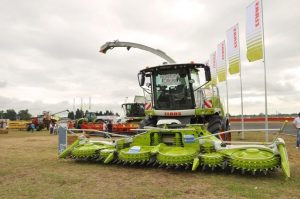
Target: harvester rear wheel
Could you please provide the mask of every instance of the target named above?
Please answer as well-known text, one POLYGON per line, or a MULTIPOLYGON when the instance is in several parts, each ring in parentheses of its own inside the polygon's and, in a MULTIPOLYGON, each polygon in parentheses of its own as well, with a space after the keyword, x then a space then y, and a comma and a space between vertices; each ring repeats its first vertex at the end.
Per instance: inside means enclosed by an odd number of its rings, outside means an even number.
POLYGON ((222 120, 220 116, 219 115, 215 115, 213 116, 212 116, 208 123, 208 127, 207 130, 213 134, 218 133, 222 130, 222 120))
POLYGON ((146 126, 156 126, 156 122, 154 118, 145 117, 140 123, 140 124, 139 128, 142 129, 146 126))

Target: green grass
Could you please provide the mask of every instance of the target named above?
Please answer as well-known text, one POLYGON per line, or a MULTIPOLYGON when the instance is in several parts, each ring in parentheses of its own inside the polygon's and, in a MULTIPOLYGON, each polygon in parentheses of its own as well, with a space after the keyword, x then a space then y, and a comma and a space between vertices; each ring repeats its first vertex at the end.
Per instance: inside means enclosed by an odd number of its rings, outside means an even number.
POLYGON ((199 171, 195 172, 169 169, 171 170, 147 167, 136 167, 113 165, 107 165, 92 163, 79 163, 68 160, 61 160, 57 159, 57 136, 50 135, 46 132, 34 132, 33 134, 25 131, 10 131, 9 134, 0 134, 0 198, 139 198, 175 198, 179 199, 196 198, 267 198, 300 198, 300 150, 296 150, 294 146, 295 141, 295 137, 284 136, 286 141, 290 160, 292 178, 286 181, 281 170, 266 176, 260 175, 253 176, 221 171, 212 172, 208 171, 203 172, 199 171))

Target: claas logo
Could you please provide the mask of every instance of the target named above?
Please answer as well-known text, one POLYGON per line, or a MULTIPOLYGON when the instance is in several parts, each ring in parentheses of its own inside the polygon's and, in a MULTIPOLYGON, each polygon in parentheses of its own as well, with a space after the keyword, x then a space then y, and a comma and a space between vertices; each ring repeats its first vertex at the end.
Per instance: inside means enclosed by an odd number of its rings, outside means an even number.
POLYGON ((181 116, 181 112, 165 112, 165 116, 181 116))

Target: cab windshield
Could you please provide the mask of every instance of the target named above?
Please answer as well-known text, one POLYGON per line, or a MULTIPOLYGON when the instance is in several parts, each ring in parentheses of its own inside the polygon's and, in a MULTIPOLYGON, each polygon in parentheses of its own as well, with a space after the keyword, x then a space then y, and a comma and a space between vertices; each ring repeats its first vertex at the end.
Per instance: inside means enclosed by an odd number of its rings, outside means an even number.
POLYGON ((193 103, 191 95, 191 90, 189 80, 190 80, 189 75, 189 69, 171 69, 165 70, 157 71, 153 73, 153 78, 154 100, 156 109, 165 110, 176 110, 193 109, 193 103))

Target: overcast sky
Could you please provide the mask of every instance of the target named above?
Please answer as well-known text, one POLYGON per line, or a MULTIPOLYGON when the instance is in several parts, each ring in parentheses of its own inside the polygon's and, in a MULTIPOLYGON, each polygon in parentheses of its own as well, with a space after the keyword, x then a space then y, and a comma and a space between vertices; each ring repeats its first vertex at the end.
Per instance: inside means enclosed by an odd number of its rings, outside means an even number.
MULTIPOLYGON (((136 49, 127 50, 121 48, 110 51, 105 54, 99 54, 99 47, 106 42, 116 40, 140 43, 163 50, 178 62, 205 62, 216 48, 218 43, 225 39, 225 31, 238 22, 240 26, 240 36, 244 101, 244 114, 258 114, 264 112, 264 82, 263 63, 259 61, 250 64, 246 59, 245 32, 246 8, 253 0, 233 0, 229 1, 215 0, 125 0, 92 0, 88 1, 78 0, 66 0, 62 1, 54 0, 1 0, 0 15, 0 111, 12 108, 16 110, 27 109, 35 115, 45 110, 53 112, 73 107, 73 98, 75 98, 76 108, 80 107, 80 98, 83 98, 84 108, 88 108, 89 95, 92 100, 92 110, 96 111, 109 109, 115 112, 122 112, 120 108, 126 97, 142 93, 137 81, 137 72, 147 66, 161 64, 163 60, 152 54, 136 49)), ((268 91, 268 101, 269 113, 291 113, 300 112, 300 44, 299 40, 300 32, 300 1, 294 0, 264 0, 264 13, 268 91)), ((238 74, 229 77, 228 83, 229 91, 229 110, 231 114, 240 114, 240 83, 238 74)), ((225 100, 225 83, 220 83, 220 88, 223 100, 225 100)))

